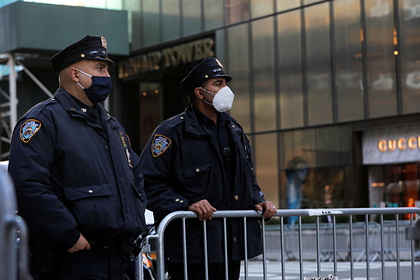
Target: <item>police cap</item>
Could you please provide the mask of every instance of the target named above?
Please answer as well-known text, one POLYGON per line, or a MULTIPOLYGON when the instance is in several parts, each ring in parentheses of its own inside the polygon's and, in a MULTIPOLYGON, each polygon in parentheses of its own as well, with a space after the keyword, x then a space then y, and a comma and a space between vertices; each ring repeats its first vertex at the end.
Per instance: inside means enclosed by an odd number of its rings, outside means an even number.
POLYGON ((181 91, 186 93, 190 93, 194 88, 202 86, 205 81, 213 78, 222 77, 226 79, 226 82, 230 82, 232 79, 232 77, 226 74, 223 69, 223 66, 217 58, 213 57, 208 57, 203 60, 193 68, 189 74, 181 81, 180 85, 181 91))
POLYGON ((61 70, 70 65, 84 59, 93 60, 100 60, 108 62, 110 66, 114 66, 116 64, 108 57, 107 50, 107 46, 106 39, 102 36, 94 36, 88 35, 83 38, 67 47, 50 58, 53 70, 58 74, 61 70))

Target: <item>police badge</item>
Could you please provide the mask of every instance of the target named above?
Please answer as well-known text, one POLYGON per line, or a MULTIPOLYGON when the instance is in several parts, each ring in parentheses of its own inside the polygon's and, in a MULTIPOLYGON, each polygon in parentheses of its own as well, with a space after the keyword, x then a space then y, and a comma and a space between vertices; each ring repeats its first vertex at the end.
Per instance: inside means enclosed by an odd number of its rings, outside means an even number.
POLYGON ((157 157, 164 153, 168 148, 170 145, 172 141, 168 138, 166 136, 160 135, 155 135, 153 141, 151 148, 153 157, 157 157))
POLYGON ((41 122, 37 120, 33 119, 30 119, 21 125, 20 132, 20 138, 23 142, 28 143, 35 134, 40 130, 41 126, 41 122))

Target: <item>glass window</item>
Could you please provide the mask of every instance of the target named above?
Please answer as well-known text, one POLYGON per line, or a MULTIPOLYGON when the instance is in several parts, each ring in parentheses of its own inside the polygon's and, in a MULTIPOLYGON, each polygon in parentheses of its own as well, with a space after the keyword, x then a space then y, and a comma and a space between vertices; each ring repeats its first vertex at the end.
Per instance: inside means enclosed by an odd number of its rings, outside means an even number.
MULTIPOLYGON (((94 0, 96 1, 88 0, 80 0, 76 1, 72 0, 23 0, 26 2, 34 2, 50 4, 63 5, 67 5, 85 7, 89 7, 107 9, 122 10, 123 8, 123 0, 115 0, 111 1, 107 0, 94 0)), ((8 2, 17 2, 15 1, 5 1, 8 2)))
POLYGON ((136 1, 128 1, 130 2, 125 2, 125 8, 128 12, 128 35, 129 40, 131 43, 131 50, 135 50, 140 49, 143 42, 142 35, 142 22, 141 7, 141 3, 140 3, 136 1))
POLYGON ((198 33, 202 31, 202 16, 201 1, 191 0, 182 0, 183 22, 183 35, 186 36, 198 33))
POLYGON ((265 16, 269 14, 272 14, 274 10, 273 4, 273 0, 250 0, 251 4, 251 14, 252 18, 260 17, 261 16, 265 16))
POLYGON ((282 146, 281 153, 281 168, 286 169, 290 160, 296 157, 304 159, 307 166, 314 167, 325 167, 337 165, 347 165, 351 164, 351 132, 349 126, 334 126, 312 129, 300 130, 296 130, 288 132, 283 132, 280 142, 282 146))
POLYGON ((249 6, 249 0, 226 0, 227 21, 228 24, 230 24, 242 21, 249 19, 250 15, 249 6))
POLYGON ((254 154, 255 155, 254 162, 256 173, 256 178, 258 183, 260 187, 264 193, 267 200, 271 200, 275 205, 279 205, 278 180, 278 172, 279 172, 277 156, 277 136, 276 132, 271 134, 266 134, 254 136, 255 146, 254 144, 255 149, 254 154))
POLYGON ((303 0, 302 3, 303 1, 303 5, 307 5, 322 1, 323 0, 303 0))
POLYGON ((232 88, 235 94, 234 104, 230 112, 233 117, 239 122, 245 131, 250 132, 251 130, 251 115, 250 94, 249 90, 250 86, 249 77, 249 68, 250 70, 249 57, 249 27, 248 23, 242 25, 238 25, 227 29, 228 51, 228 58, 229 65, 226 65, 228 70, 228 74, 232 76, 232 80, 229 84, 232 88))
POLYGON ((163 41, 168 41, 178 39, 180 36, 180 4, 179 0, 165 0, 164 5, 162 5, 162 21, 163 37, 163 41))
POLYGON ((280 171, 281 197, 287 198, 280 203, 285 207, 293 209, 302 208, 343 207, 350 207, 352 199, 352 193, 348 191, 352 189, 351 168, 352 163, 351 136, 351 130, 350 126, 336 126, 313 129, 289 131, 281 133, 279 141, 279 154, 281 158, 280 163, 280 171))
POLYGON ((224 25, 224 10, 223 1, 205 0, 203 0, 204 9, 205 25, 204 29, 207 30, 215 29, 224 25))
POLYGON ((419 36, 420 16, 420 0, 405 0, 400 2, 400 16, 399 14, 400 23, 399 27, 400 33, 400 53, 402 76, 403 112, 408 113, 419 112, 420 110, 419 103, 420 105, 420 50, 418 40, 419 36))
POLYGON ((282 11, 299 7, 301 6, 301 0, 286 0, 288 1, 282 0, 275 0, 277 1, 276 3, 277 7, 277 11, 282 11))
MULTIPOLYGON (((381 207, 382 202, 389 207, 416 207, 416 201, 420 201, 420 187, 418 183, 420 176, 419 163, 399 163, 401 164, 379 165, 369 165, 368 167, 369 193, 370 207, 381 207)), ((405 214, 405 219, 409 218, 409 216, 405 214)))
POLYGON ((278 41, 279 73, 278 80, 280 84, 280 102, 279 106, 280 114, 280 128, 287 128, 303 126, 303 88, 302 84, 303 80, 302 73, 302 59, 301 36, 301 11, 297 10, 279 15, 277 19, 278 29, 278 41))
POLYGON ((160 10, 159 5, 160 1, 152 0, 143 0, 143 19, 142 23, 143 27, 142 35, 144 40, 143 47, 152 45, 160 43, 160 10), (150 32, 151 29, 155 32, 150 32))
POLYGON ((305 8, 305 21, 307 60, 307 82, 308 90, 307 94, 308 110, 308 125, 332 123, 332 94, 330 52, 330 34, 329 11, 329 3, 325 3, 305 8))
POLYGON ((376 117, 394 115, 397 113, 396 79, 395 74, 396 70, 394 52, 394 40, 393 15, 393 0, 377 0, 375 1, 365 1, 366 21, 366 26, 367 32, 366 36, 367 54, 368 78, 369 110, 369 117, 376 117))
POLYGON ((264 131, 276 129, 276 108, 274 82, 274 52, 273 17, 252 22, 253 64, 252 75, 253 79, 254 99, 254 109, 255 131, 264 131))
POLYGON ((360 30, 361 30, 360 21, 360 0, 342 0, 334 2, 335 38, 336 80, 335 84, 337 92, 337 111, 338 121, 346 121, 364 118, 364 98, 363 83, 361 37, 360 30), (349 13, 350 9, 353 12, 349 13))

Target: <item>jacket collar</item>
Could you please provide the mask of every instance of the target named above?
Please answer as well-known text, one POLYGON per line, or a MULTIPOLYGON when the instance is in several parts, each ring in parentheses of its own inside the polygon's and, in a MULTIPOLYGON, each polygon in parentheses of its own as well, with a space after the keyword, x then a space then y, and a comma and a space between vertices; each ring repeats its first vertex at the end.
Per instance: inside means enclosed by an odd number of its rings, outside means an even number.
POLYGON ((73 112, 78 113, 86 114, 92 108, 87 105, 84 104, 80 101, 79 101, 69 93, 67 91, 60 87, 55 94, 54 97, 56 99, 60 102, 65 109, 65 110, 73 112))
MULTIPOLYGON (((65 90, 64 89, 60 87, 56 92, 54 95, 54 99, 56 99, 61 103, 65 110, 73 113, 85 115, 88 115, 89 113, 92 109, 93 108, 89 106, 80 101, 65 90)), ((105 110, 102 105, 98 103, 98 104, 93 105, 102 113, 106 113, 105 110)))
MULTIPOLYGON (((201 136, 202 135, 208 134, 208 133, 203 125, 200 121, 200 117, 197 114, 199 113, 197 109, 195 108, 193 104, 192 104, 186 108, 184 112, 185 120, 185 130, 190 133, 193 134, 201 136)), ((218 114, 219 121, 222 121, 235 124, 237 128, 239 126, 233 118, 226 113, 223 112, 218 114)))

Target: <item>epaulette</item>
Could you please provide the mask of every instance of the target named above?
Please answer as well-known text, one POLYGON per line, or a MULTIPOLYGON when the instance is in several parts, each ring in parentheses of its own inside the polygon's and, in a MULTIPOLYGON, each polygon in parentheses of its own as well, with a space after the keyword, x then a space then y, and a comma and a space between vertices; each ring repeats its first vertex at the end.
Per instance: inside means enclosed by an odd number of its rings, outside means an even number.
POLYGON ((185 114, 184 112, 177 115, 173 116, 168 119, 161 122, 156 129, 157 130, 158 130, 161 132, 169 132, 174 128, 183 123, 184 123, 185 119, 185 114))
POLYGON ((24 117, 26 117, 30 115, 31 117, 35 117, 39 115, 47 106, 52 105, 57 103, 57 100, 53 99, 55 98, 52 98, 45 100, 35 105, 24 114, 24 117))

